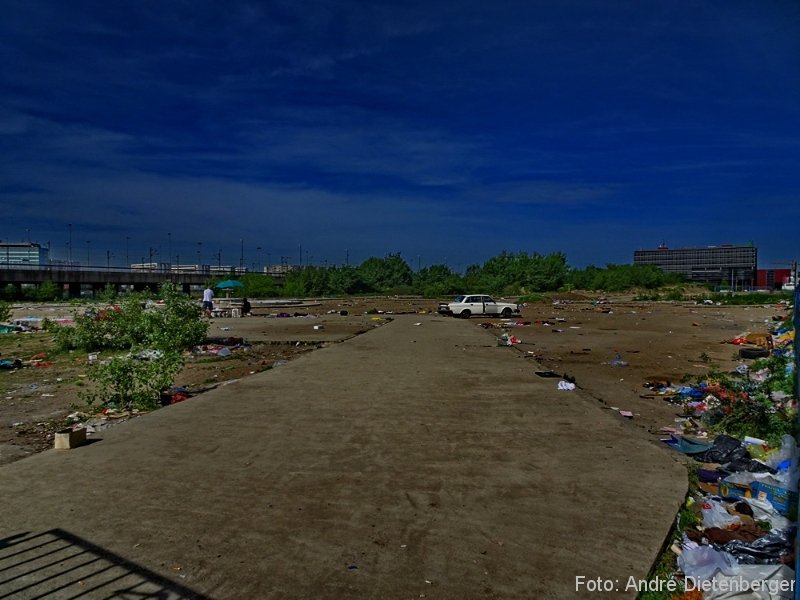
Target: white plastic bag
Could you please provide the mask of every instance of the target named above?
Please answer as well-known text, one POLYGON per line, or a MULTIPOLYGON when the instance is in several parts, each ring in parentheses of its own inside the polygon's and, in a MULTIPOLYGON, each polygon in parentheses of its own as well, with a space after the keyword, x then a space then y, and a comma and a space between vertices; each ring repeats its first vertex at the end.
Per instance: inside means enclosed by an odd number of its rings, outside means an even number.
POLYGON ((708 497, 703 500, 703 504, 701 505, 703 528, 715 527, 722 528, 726 528, 734 523, 738 523, 742 520, 738 516, 734 516, 728 513, 723 504, 718 498, 708 497))
POLYGON ((768 500, 761 500, 754 498, 743 498, 743 501, 747 503, 751 508, 753 512, 753 517, 755 521, 769 521, 772 530, 780 530, 785 529, 791 526, 791 522, 780 514, 778 512, 768 500))
POLYGON ((717 550, 711 546, 705 545, 695 545, 685 548, 677 561, 680 569, 686 576, 696 581, 712 579, 717 572, 721 572, 726 575, 735 575, 738 567, 734 557, 728 553, 717 550))

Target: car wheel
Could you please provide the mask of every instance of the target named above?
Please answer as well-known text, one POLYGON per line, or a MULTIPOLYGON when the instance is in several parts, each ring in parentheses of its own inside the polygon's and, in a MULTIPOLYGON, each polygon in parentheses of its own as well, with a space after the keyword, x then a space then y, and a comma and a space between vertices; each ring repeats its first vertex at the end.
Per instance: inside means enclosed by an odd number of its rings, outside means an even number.
POLYGON ((501 315, 504 318, 508 318, 511 316, 512 312, 510 308, 507 307, 502 310, 501 315))
POLYGON ((468 310, 464 310, 460 313, 460 317, 465 319, 469 319, 471 315, 471 312, 468 310))

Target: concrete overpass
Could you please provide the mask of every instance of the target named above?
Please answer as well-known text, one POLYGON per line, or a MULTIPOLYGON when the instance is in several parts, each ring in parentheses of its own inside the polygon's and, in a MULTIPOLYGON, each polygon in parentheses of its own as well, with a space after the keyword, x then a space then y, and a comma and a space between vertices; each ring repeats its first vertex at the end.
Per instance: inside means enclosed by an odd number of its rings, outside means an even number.
MULTIPOLYGON (((206 270, 171 270, 116 268, 45 266, 34 268, 21 268, 13 265, 9 267, 0 265, 0 289, 12 284, 20 290, 23 285, 40 285, 46 282, 52 282, 61 287, 67 288, 71 298, 81 296, 81 291, 87 289, 94 291, 103 289, 110 284, 118 291, 124 286, 135 291, 142 291, 146 289, 156 290, 161 283, 169 281, 181 286, 184 292, 190 293, 192 287, 205 286, 213 277, 236 277, 235 273, 213 272, 206 270)), ((283 284, 283 274, 265 274, 264 277, 272 277, 279 286, 283 284)))

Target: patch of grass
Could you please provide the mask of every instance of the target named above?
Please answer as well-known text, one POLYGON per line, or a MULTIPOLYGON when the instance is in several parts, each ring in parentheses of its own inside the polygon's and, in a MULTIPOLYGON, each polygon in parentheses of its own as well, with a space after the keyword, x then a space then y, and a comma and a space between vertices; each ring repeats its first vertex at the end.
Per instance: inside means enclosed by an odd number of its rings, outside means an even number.
POLYGON ((526 294, 518 298, 516 302, 519 304, 528 303, 528 304, 535 303, 546 303, 549 301, 547 297, 542 294, 534 294, 526 294))

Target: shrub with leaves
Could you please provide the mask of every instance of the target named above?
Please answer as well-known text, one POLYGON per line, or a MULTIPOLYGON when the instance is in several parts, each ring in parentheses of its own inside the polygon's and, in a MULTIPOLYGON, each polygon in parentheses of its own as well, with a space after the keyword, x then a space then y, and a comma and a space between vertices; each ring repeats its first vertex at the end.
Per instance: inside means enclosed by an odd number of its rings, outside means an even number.
POLYGON ((177 352, 205 342, 209 322, 200 318, 200 310, 198 306, 192 299, 178 291, 175 285, 171 283, 166 283, 161 286, 160 295, 163 304, 152 304, 144 308, 137 324, 144 338, 143 343, 147 347, 160 349, 166 352, 177 352))
POLYGON ((94 389, 80 395, 89 405, 99 404, 121 409, 151 410, 160 407, 160 392, 170 386, 183 364, 181 356, 176 353, 165 353, 161 358, 146 360, 138 359, 133 355, 113 357, 90 367, 88 377, 95 385, 94 389))
POLYGON ((178 291, 175 285, 169 282, 162 284, 159 303, 146 295, 138 294, 127 295, 118 305, 101 309, 91 309, 75 314, 75 326, 55 326, 54 333, 57 345, 63 350, 78 349, 89 351, 107 349, 123 350, 138 347, 158 349, 168 352, 178 352, 204 342, 209 322, 200 319, 200 309, 192 299, 178 291))
POLYGON ((7 302, 0 301, 0 322, 6 322, 10 319, 11 313, 11 307, 7 302))
POLYGON ((764 439, 778 446, 783 435, 795 433, 797 412, 793 399, 793 392, 796 380, 792 361, 789 357, 777 354, 754 362, 746 375, 740 375, 711 371, 708 376, 708 384, 702 388, 707 398, 711 396, 715 400, 707 400, 708 408, 702 418, 714 433, 723 433, 740 438, 748 435, 764 439), (780 395, 772 397, 775 392, 783 392, 783 400, 780 395))

